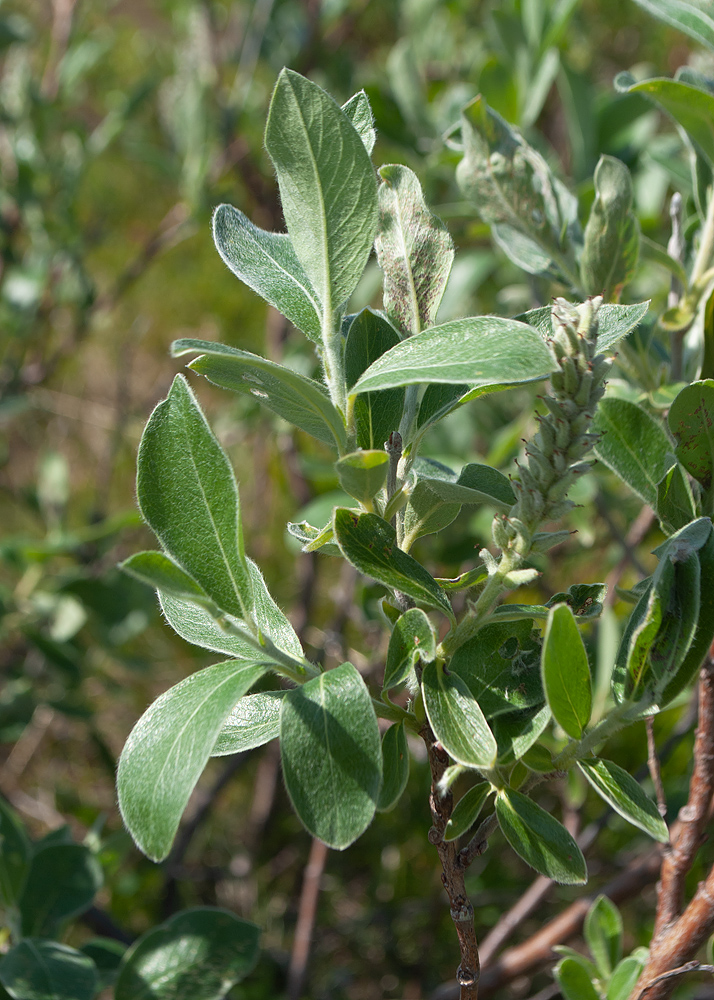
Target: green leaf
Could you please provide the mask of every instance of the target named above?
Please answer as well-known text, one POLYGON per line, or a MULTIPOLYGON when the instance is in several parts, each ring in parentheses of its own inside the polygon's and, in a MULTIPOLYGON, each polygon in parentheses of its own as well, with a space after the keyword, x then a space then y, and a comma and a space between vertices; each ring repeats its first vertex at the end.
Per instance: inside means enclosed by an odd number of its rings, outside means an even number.
POLYGON ((542 677, 546 698, 554 718, 565 732, 574 739, 580 739, 590 719, 592 707, 592 684, 587 654, 571 609, 565 604, 558 604, 551 608, 545 630, 541 661, 542 677))
POLYGON ((265 134, 265 144, 276 171, 285 221, 297 256, 322 303, 323 315, 329 317, 354 291, 369 257, 377 227, 377 186, 373 167, 363 141, 350 120, 331 97, 315 84, 291 70, 282 69, 273 93, 265 134))
POLYGON ((559 592, 548 600, 546 606, 550 608, 559 603, 565 603, 580 620, 587 620, 599 616, 602 611, 603 605, 607 592, 607 585, 602 583, 593 584, 575 584, 570 586, 567 592, 559 592))
POLYGON ((632 954, 620 961, 613 973, 608 985, 606 1000, 629 1000, 644 967, 644 960, 632 954))
POLYGON ((335 468, 341 488, 348 494, 364 504, 369 503, 382 488, 386 480, 389 462, 389 458, 384 450, 360 450, 344 456, 335 463, 335 468))
POLYGON ((670 840, 667 827, 659 813, 655 804, 645 793, 635 779, 626 771, 612 762, 602 759, 578 761, 578 766, 591 786, 616 812, 633 825, 647 833, 657 841, 666 843, 670 840))
POLYGON ((511 259, 531 273, 541 273, 555 268, 569 280, 574 276, 574 248, 582 239, 577 218, 577 200, 553 175, 543 157, 525 141, 519 132, 510 126, 478 96, 462 110, 461 131, 464 144, 464 157, 457 167, 457 181, 462 192, 475 206, 484 222, 491 226, 494 239, 511 259))
POLYGON ((361 90, 346 102, 341 109, 348 118, 360 136, 369 155, 372 153, 376 140, 376 130, 374 126, 374 117, 369 100, 365 91, 361 90))
POLYGON ((224 262, 237 277, 285 316, 313 341, 319 343, 321 339, 321 307, 317 296, 293 248, 290 238, 287 234, 269 232, 256 227, 241 211, 224 203, 216 209, 213 218, 213 236, 216 247, 224 262))
MULTIPOLYGON (((388 350, 400 342, 397 332, 381 314, 367 308, 355 316, 349 326, 345 347, 345 377, 347 386, 354 385, 367 368, 388 350)), ((363 448, 382 448, 389 435, 399 427, 404 406, 405 390, 400 387, 377 392, 359 394, 354 401, 354 419, 358 445, 363 448)))
POLYGON ((244 552, 237 484, 228 459, 213 434, 186 380, 176 375, 168 397, 155 408, 144 431, 138 453, 137 493, 142 514, 166 550, 223 610, 249 621, 253 601, 249 574, 244 552))
POLYGON ((565 1000, 600 1000, 600 995, 593 985, 585 965, 573 957, 566 957, 561 960, 553 970, 553 974, 559 986, 565 1000))
POLYGON ((448 753, 456 762, 467 766, 489 768, 494 765, 497 752, 497 744, 481 709, 466 684, 458 675, 446 672, 440 664, 433 662, 425 665, 422 676, 422 688, 425 707, 433 731, 448 753))
POLYGON ((629 94, 641 94, 656 103, 686 131, 695 145, 699 149, 710 165, 714 165, 714 94, 682 81, 663 78, 648 79, 639 83, 633 81, 629 74, 620 74, 615 81, 616 89, 629 94))
POLYGON ((442 611, 453 621, 453 612, 447 597, 430 574, 415 560, 396 546, 396 533, 392 526, 373 513, 360 514, 345 508, 337 508, 334 513, 333 526, 335 537, 345 558, 361 572, 391 589, 403 592, 428 606, 442 611))
POLYGON ((126 826, 140 849, 153 860, 160 861, 168 855, 182 815, 191 794, 210 756, 225 722, 236 703, 265 672, 265 665, 228 660, 203 669, 181 681, 158 698, 143 715, 128 737, 119 762, 117 784, 120 810, 126 826))
POLYGON ((234 707, 225 721, 211 752, 211 756, 222 756, 246 751, 263 745, 279 735, 281 702, 286 693, 284 690, 260 692, 242 697, 234 707))
MULTIPOLYGON (((714 587, 706 585, 701 588, 699 614, 696 631, 688 651, 677 671, 664 688, 659 698, 660 707, 664 708, 692 681, 701 666, 714 637, 714 587)), ((702 581, 711 581, 714 577, 714 532, 712 532, 704 546, 699 549, 698 556, 700 563, 700 577, 702 581)))
POLYGON ((303 552, 320 551, 323 555, 340 556, 341 553, 337 545, 332 543, 334 535, 331 522, 322 529, 317 528, 305 521, 295 523, 289 522, 285 525, 289 535, 301 542, 303 552))
POLYGON ((593 423, 593 432, 602 436, 594 445, 594 454, 634 491, 644 502, 655 508, 657 500, 657 486, 673 463, 673 448, 664 430, 649 414, 635 403, 614 397, 607 397, 600 401, 593 423))
POLYGON ((623 924, 619 910, 607 896, 599 895, 589 909, 584 921, 584 933, 586 941, 602 978, 607 980, 622 957, 623 924))
POLYGON ((697 517, 696 505, 689 482, 681 464, 677 461, 665 474, 663 478, 657 485, 657 494, 656 511, 662 527, 668 533, 672 533, 685 526, 697 517))
POLYGON ((381 746, 377 721, 368 690, 353 664, 345 663, 288 692, 282 703, 280 731, 281 755, 285 784, 296 813, 309 832, 334 849, 342 850, 355 841, 371 822, 378 801, 382 777, 381 746))
POLYGON ((99 978, 98 990, 104 990, 114 985, 120 964, 127 947, 124 943, 108 938, 98 937, 91 939, 83 944, 80 951, 94 962, 99 978))
POLYGON ((444 840, 449 841, 456 840, 470 829, 476 821, 492 789, 489 782, 481 782, 470 789, 463 795, 454 808, 450 818, 447 823, 444 834, 444 840))
POLYGON ((23 934, 27 936, 49 937, 56 933, 58 925, 63 921, 88 909, 103 882, 102 870, 96 858, 88 848, 82 845, 72 843, 51 845, 39 850, 33 856, 19 903, 23 934))
POLYGON ((520 622, 490 624, 482 627, 476 635, 457 650, 449 664, 449 668, 464 680, 487 719, 508 712, 543 704, 544 698, 540 675, 540 645, 533 637, 532 622, 525 620, 520 622))
POLYGON ((172 559, 164 553, 157 551, 145 551, 133 555, 118 565, 120 569, 144 583, 158 590, 179 598, 205 604, 213 605, 202 587, 172 559))
POLYGON ((587 880, 587 869, 583 855, 570 833, 552 816, 522 793, 509 788, 499 790, 496 799, 496 812, 499 824, 507 840, 516 853, 529 865, 541 874, 562 884, 584 884, 587 880))
MULTIPOLYGON (((253 560, 248 557, 247 562, 251 577, 254 599, 254 621, 263 636, 267 637, 281 650, 300 660, 304 660, 304 656, 300 641, 288 618, 275 602, 270 593, 260 570, 253 560)), ((269 652, 266 657, 270 659, 269 652)))
POLYGON ((449 275, 454 256, 453 242, 444 224, 430 212, 425 202, 418 178, 408 167, 391 164, 378 169, 382 182, 378 189, 379 227, 375 243, 378 263, 384 273, 384 308, 393 324, 407 337, 433 326, 449 275))
POLYGON ((14 906, 20 898, 28 873, 32 849, 30 840, 21 821, 4 797, 0 796, 0 905, 6 908, 14 906))
POLYGON ((384 812, 391 810, 397 803, 406 788, 409 776, 409 758, 407 741, 404 726, 401 722, 389 727, 384 734, 382 741, 383 777, 377 804, 377 811, 384 812))
MULTIPOLYGON (((676 451, 677 457, 684 467, 702 486, 705 492, 713 496, 714 472, 714 380, 708 379, 691 384, 684 388, 675 399, 669 411, 668 418, 669 427, 677 442, 676 451)), ((714 509, 706 512, 714 513, 714 509)))
POLYGON ((633 194, 632 181, 627 166, 615 157, 602 155, 594 172, 595 197, 584 233, 584 246, 580 262, 581 284, 587 295, 602 294, 608 300, 635 275, 638 262, 640 229, 637 218, 632 210, 633 194))
POLYGON ((92 1000, 98 987, 97 971, 92 960, 73 948, 51 941, 32 938, 25 938, 3 956, 0 962, 0 981, 14 1000, 92 1000))
POLYGON ((457 320, 426 330, 393 347, 372 364, 350 390, 351 394, 419 383, 465 383, 478 388, 511 385, 543 379, 555 369, 554 358, 541 337, 528 324, 493 316, 482 316, 457 320))
POLYGON ((433 627, 427 616, 421 609, 413 608, 408 610, 398 618, 390 638, 386 660, 383 686, 385 690, 397 686, 405 681, 418 660, 426 663, 434 660, 436 653, 436 639, 433 627))
POLYGON ((188 339, 180 339, 172 344, 172 355, 178 357, 187 353, 202 352, 201 356, 190 363, 190 369, 206 376, 213 383, 241 394, 251 395, 279 416, 327 444, 344 451, 346 440, 343 420, 332 404, 324 387, 319 383, 287 368, 245 351, 207 341, 188 339))
POLYGON ((714 50, 714 19, 708 11, 708 0, 661 0, 634 0, 651 15, 680 30, 696 40, 700 44, 714 50))
POLYGON ((404 533, 402 545, 407 552, 412 546, 416 539, 425 535, 438 532, 450 524, 458 515, 461 507, 460 503, 446 503, 429 488, 429 481, 417 477, 416 484, 410 494, 404 512, 404 533))
POLYGON ((495 718, 492 724, 498 747, 498 762, 507 764, 519 759, 534 745, 549 723, 551 718, 550 707, 546 705, 542 707, 535 707, 501 715, 495 718))
POLYGON ((507 513, 515 503, 516 499, 509 479, 497 470, 489 466, 471 462, 464 467, 455 482, 443 479, 435 479, 427 475, 419 478, 427 488, 444 502, 463 504, 488 504, 501 513, 507 513))
POLYGON ((257 926, 241 919, 226 910, 210 907, 199 907, 181 911, 162 924, 144 934, 124 955, 115 990, 115 1000, 189 1000, 223 1000, 229 990, 252 970, 258 958, 260 930, 257 926))
MULTIPOLYGON (((627 305, 604 303, 599 309, 597 319, 597 352, 609 352, 642 321, 647 313, 650 303, 649 301, 627 305)), ((552 307, 547 306, 533 309, 515 318, 536 328, 544 339, 552 338, 552 307)))

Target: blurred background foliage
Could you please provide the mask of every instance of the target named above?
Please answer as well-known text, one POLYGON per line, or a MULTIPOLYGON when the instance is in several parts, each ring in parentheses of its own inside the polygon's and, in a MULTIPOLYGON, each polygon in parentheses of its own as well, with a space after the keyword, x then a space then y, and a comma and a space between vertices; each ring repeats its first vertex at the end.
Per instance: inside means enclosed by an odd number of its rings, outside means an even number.
MULTIPOLYGON (((558 289, 525 275, 493 247, 487 229, 460 198, 453 172, 460 155, 445 142, 463 104, 480 92, 570 181, 585 217, 593 197, 592 172, 602 152, 621 158, 633 173, 636 210, 645 236, 666 246, 669 196, 679 190, 693 226, 696 211, 686 150, 674 126, 641 98, 612 90, 615 73, 638 66, 652 75, 670 75, 684 63, 714 75, 693 41, 645 15, 632 0, 151 0, 4 0, 0 15, 0 788, 36 838, 65 826, 97 853, 105 878, 92 910, 65 932, 75 947, 96 933, 130 939, 185 905, 223 905, 262 925, 264 951, 257 971, 230 995, 244 1000, 283 996, 310 839, 287 804, 274 745, 209 767, 171 859, 156 867, 134 849, 115 808, 114 767, 128 730, 152 698, 211 658, 177 638, 162 622, 152 593, 114 568, 121 557, 152 544, 132 502, 135 454, 143 424, 177 369, 166 348, 178 336, 215 339, 259 352, 306 372, 315 367, 309 344, 228 272, 211 245, 211 208, 229 200, 262 227, 281 229, 276 188, 262 144, 263 123, 276 74, 286 64, 314 79, 341 101, 365 87, 379 128, 374 162, 407 162, 420 176, 428 200, 452 231, 458 250, 440 318, 490 311, 510 316, 548 301, 558 289)), ((336 999, 427 998, 452 974, 456 944, 433 849, 428 843, 427 764, 419 757, 398 810, 380 816, 352 849, 328 856, 304 996, 336 999)), ((376 606, 381 593, 326 557, 297 555, 284 530, 286 520, 322 523, 315 507, 330 507, 336 487, 330 461, 319 445, 264 411, 250 397, 230 398, 201 382, 199 392, 240 480, 248 547, 315 658, 336 662, 348 657, 367 676, 380 670, 385 644, 376 606)), ((571 525, 579 531, 528 598, 539 601, 575 581, 635 582, 650 570, 658 532, 646 519, 633 547, 626 537, 641 516, 638 503, 603 470, 582 477, 571 525)), ((474 459, 511 468, 527 429, 533 393, 527 388, 491 396, 456 412, 430 433, 426 452, 456 467, 474 459)), ((588 857, 594 889, 643 847, 639 837, 573 783, 551 807, 603 828, 588 857)), ((484 934, 530 881, 525 865, 495 844, 468 873, 479 934, 484 934)), ((488 535, 490 516, 468 509, 445 532, 420 540, 415 554, 451 577, 470 565, 488 535)), ((692 740, 678 707, 656 718, 658 734, 673 737, 664 769, 673 815, 684 797, 692 740)), ((626 604, 615 598, 588 640, 602 699, 626 604)), ((622 352, 622 378, 630 351, 647 359, 651 407, 668 405, 657 396, 666 344, 650 328, 622 352)), ((670 277, 645 257, 627 298, 652 298, 657 313, 665 307, 670 277)), ((629 947, 648 943, 654 889, 624 906, 629 947)), ((646 760, 644 725, 623 732, 612 755, 636 767, 646 760)), ((557 886, 517 935, 523 939, 574 896, 574 890, 557 886)), ((355 306, 379 303, 377 265, 372 263, 355 295, 355 306)), ((509 985, 502 996, 528 996, 553 980, 546 974, 509 985)), ((699 865, 712 864, 714 848, 704 848, 699 865)))

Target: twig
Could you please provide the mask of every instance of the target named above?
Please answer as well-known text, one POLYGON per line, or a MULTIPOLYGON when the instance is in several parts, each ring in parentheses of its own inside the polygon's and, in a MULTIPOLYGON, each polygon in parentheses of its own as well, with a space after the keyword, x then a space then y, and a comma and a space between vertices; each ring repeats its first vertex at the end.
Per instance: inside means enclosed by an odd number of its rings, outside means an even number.
POLYGON ((486 851, 488 844, 488 839, 495 830, 497 825, 496 813, 492 813, 482 821, 471 839, 461 851, 459 856, 462 867, 468 868, 475 858, 479 857, 486 851))
POLYGON ((287 980, 287 1000, 299 1000, 302 991, 315 921, 320 886, 329 848, 320 840, 313 838, 308 862, 305 868, 294 939, 287 980))
POLYGON ((3 766, 2 771, 2 779, 9 779, 12 783, 16 782, 28 764, 37 749, 54 718, 54 710, 47 705, 41 704, 36 706, 31 719, 18 739, 3 766))
POLYGON ((658 806, 658 810, 663 820, 666 820, 667 810, 666 797, 661 775, 660 762, 657 753, 654 732, 654 718, 650 715, 646 720, 646 726, 648 749, 648 768, 655 789, 658 806))
POLYGON ((437 848, 442 866, 442 882, 449 898, 451 916, 455 926, 460 946, 461 960, 456 976, 459 1000, 478 1000, 479 991, 480 963, 474 924, 474 912, 465 888, 465 867, 455 841, 448 842, 444 840, 444 831, 453 809, 453 796, 450 790, 442 795, 440 791, 440 782, 449 763, 449 756, 436 739, 428 724, 421 730, 421 735, 426 745, 432 776, 430 803, 433 824, 429 831, 429 841, 437 848))
POLYGON ((657 977, 644 987, 637 996, 636 1000, 642 1000, 649 991, 659 983, 692 972, 704 972, 714 974, 714 966, 701 964, 697 961, 691 961, 677 968, 664 973, 657 977))

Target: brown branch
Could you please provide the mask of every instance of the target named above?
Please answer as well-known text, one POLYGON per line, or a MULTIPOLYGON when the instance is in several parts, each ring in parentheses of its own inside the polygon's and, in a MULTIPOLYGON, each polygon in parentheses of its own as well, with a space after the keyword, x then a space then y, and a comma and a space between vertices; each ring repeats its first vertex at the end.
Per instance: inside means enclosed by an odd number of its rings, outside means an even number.
POLYGON ((287 1000, 299 1000, 302 991, 315 921, 320 886, 329 848, 320 840, 313 838, 308 862, 305 868, 295 933, 287 980, 287 1000))
POLYGON ((646 720, 646 726, 648 750, 648 768, 655 789, 658 806, 658 810, 663 820, 666 820, 667 809, 665 792, 662 780, 660 762, 657 752, 654 733, 654 716, 649 716, 646 720))
POLYGON ((710 965, 704 965, 696 961, 691 961, 680 967, 662 974, 645 986, 638 995, 636 1000, 642 1000, 646 994, 658 984, 667 980, 673 979, 682 975, 692 972, 706 972, 714 975, 714 966, 710 965))
POLYGON ((461 959, 456 976, 459 1000, 478 1000, 479 991, 480 963, 474 924, 474 910, 465 890, 465 875, 467 868, 463 863, 456 841, 444 841, 444 832, 453 809, 453 795, 449 789, 443 795, 440 790, 440 782, 449 763, 449 756, 436 739, 431 729, 427 724, 420 733, 426 745, 432 776, 430 803, 433 824, 429 831, 429 840, 437 849, 442 865, 442 882, 449 898, 451 916, 455 926, 459 942, 461 959))

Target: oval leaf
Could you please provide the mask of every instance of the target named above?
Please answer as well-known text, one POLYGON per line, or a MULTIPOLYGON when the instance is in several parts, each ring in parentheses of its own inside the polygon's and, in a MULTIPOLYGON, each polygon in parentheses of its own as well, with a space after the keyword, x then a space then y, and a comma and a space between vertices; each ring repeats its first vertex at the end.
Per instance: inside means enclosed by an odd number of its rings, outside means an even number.
POLYGON ((383 775, 377 806, 378 811, 383 812, 391 810, 397 803, 406 788, 409 776, 409 758, 407 740, 403 723, 396 723, 387 729, 382 739, 383 775))
POLYGON ((714 18, 706 9, 700 0, 635 0, 639 5, 652 15, 687 34, 700 44, 714 50, 714 18))
POLYGON ((98 978, 95 966, 90 958, 70 947, 51 941, 27 937, 5 954, 0 962, 0 982, 15 1000, 92 1000, 98 987, 98 978))
POLYGON ((167 551, 223 610, 240 618, 250 620, 252 597, 250 578, 244 554, 237 483, 227 457, 213 434, 186 380, 180 374, 174 380, 168 397, 155 408, 144 431, 138 453, 137 493, 142 514, 167 551))
POLYGON ((436 661, 425 666, 422 676, 422 688, 425 707, 433 731, 450 756, 458 763, 471 767, 491 768, 496 761, 497 744, 481 709, 463 680, 455 674, 446 672, 436 661))
MULTIPOLYGON (((599 309, 597 319, 597 352, 609 352, 642 321, 647 313, 650 300, 640 303, 625 305, 605 303, 599 309)), ((552 306, 543 306, 516 317, 537 329, 544 339, 550 338, 553 332, 552 323, 552 306)))
POLYGON ((346 663, 287 693, 282 703, 280 729, 281 755, 285 784, 296 812, 308 831, 332 848, 342 850, 356 840, 371 822, 378 800, 382 776, 381 746, 377 721, 368 691, 360 675, 351 663, 346 663))
POLYGON ((369 503, 384 485, 386 479, 389 461, 388 455, 384 451, 372 450, 361 450, 344 456, 335 463, 335 467, 340 485, 344 491, 362 503, 369 503))
MULTIPOLYGON (((367 307, 356 315, 349 326, 345 346, 345 378, 347 387, 353 385, 367 368, 388 350, 400 342, 397 332, 384 316, 367 307)), ((401 387, 380 392, 360 394, 354 401, 354 421, 358 445, 363 448, 382 448, 392 432, 397 430, 400 424, 404 405, 405 389, 401 387)))
POLYGON ((19 904, 23 933, 28 936, 49 937, 56 933, 59 923, 88 909, 103 883, 102 869, 97 859, 90 849, 82 845, 71 843, 51 845, 37 851, 32 860, 19 904))
POLYGON ((593 423, 593 431, 601 436, 594 446, 595 455, 621 479, 646 503, 655 509, 657 501, 657 486, 673 462, 673 448, 664 430, 648 413, 636 404, 626 400, 607 396, 599 404, 593 423))
POLYGON ((509 844, 524 861, 541 874, 562 884, 584 884, 587 880, 587 869, 583 855, 570 833, 552 816, 526 796, 513 789, 507 788, 499 791, 496 800, 496 812, 499 824, 509 844))
POLYGON ((600 995, 593 985, 587 968, 584 963, 573 957, 566 957, 559 962, 553 972, 565 1000, 600 1000, 600 995))
POLYGON ((406 593, 415 600, 442 611, 454 620, 453 612, 447 597, 431 575, 412 557, 397 547, 395 530, 390 524, 375 514, 367 513, 361 514, 345 508, 338 508, 334 511, 333 528, 335 537, 345 558, 361 572, 390 588, 406 593))
MULTIPOLYGON (((639 93, 656 103, 680 126, 685 130, 704 156, 710 165, 714 166, 714 94, 691 84, 666 78, 655 78, 625 86, 616 84, 617 89, 629 93, 639 93)), ((622 80, 624 74, 618 79, 622 80)))
POLYGON ((405 682, 417 661, 430 662, 436 657, 436 640, 433 626, 424 612, 416 607, 408 610, 398 618, 391 635, 387 653, 383 688, 386 690, 405 682))
POLYGON ((212 750, 211 756, 222 756, 246 751, 263 745, 279 735, 281 702, 286 691, 267 691, 245 696, 240 699, 227 718, 212 750))
POLYGON ((223 909, 200 907, 182 911, 142 936, 126 953, 122 961, 115 989, 115 1000, 189 1000, 223 1000, 230 989, 251 971, 258 958, 260 928, 223 909))
POLYGON ((153 860, 159 861, 167 856, 187 802, 210 756, 223 725, 238 700, 266 671, 266 666, 236 661, 227 661, 206 668, 186 678, 159 697, 143 715, 130 734, 119 761, 117 783, 120 810, 126 826, 140 849, 153 860))
POLYGON ((592 684, 587 654, 571 609, 567 604, 558 604, 550 609, 544 636, 541 664, 544 691, 553 716, 564 731, 574 739, 579 739, 590 718, 592 707, 592 684))
POLYGON ((426 330, 393 347, 368 368, 351 390, 351 394, 421 383, 467 383, 473 387, 519 384, 547 377, 556 367, 553 356, 543 340, 532 327, 518 321, 491 316, 482 316, 457 320, 426 330))
POLYGON ((678 459, 687 470, 703 487, 705 491, 710 491, 714 480, 714 380, 710 379, 693 383, 682 390, 674 400, 668 414, 669 427, 678 442, 676 452, 678 459))
POLYGON ((467 791, 457 803, 445 828, 444 839, 448 841, 456 840, 470 829, 476 821, 488 796, 490 795, 492 790, 489 782, 481 782, 467 791))
POLYGON ((630 823, 647 833, 656 840, 666 844, 670 840, 666 824, 660 815, 654 802, 647 796, 638 783, 631 775, 613 762, 601 759, 578 761, 578 767, 595 790, 612 808, 630 823))
POLYGON ((173 560, 164 553, 156 551, 145 551, 133 555, 119 564, 119 568, 147 585, 179 598, 213 604, 201 586, 173 560))
POLYGON ((588 946, 603 979, 608 979, 621 958, 623 927, 622 918, 617 906, 606 896, 600 894, 591 906, 585 918, 584 933, 588 946))

